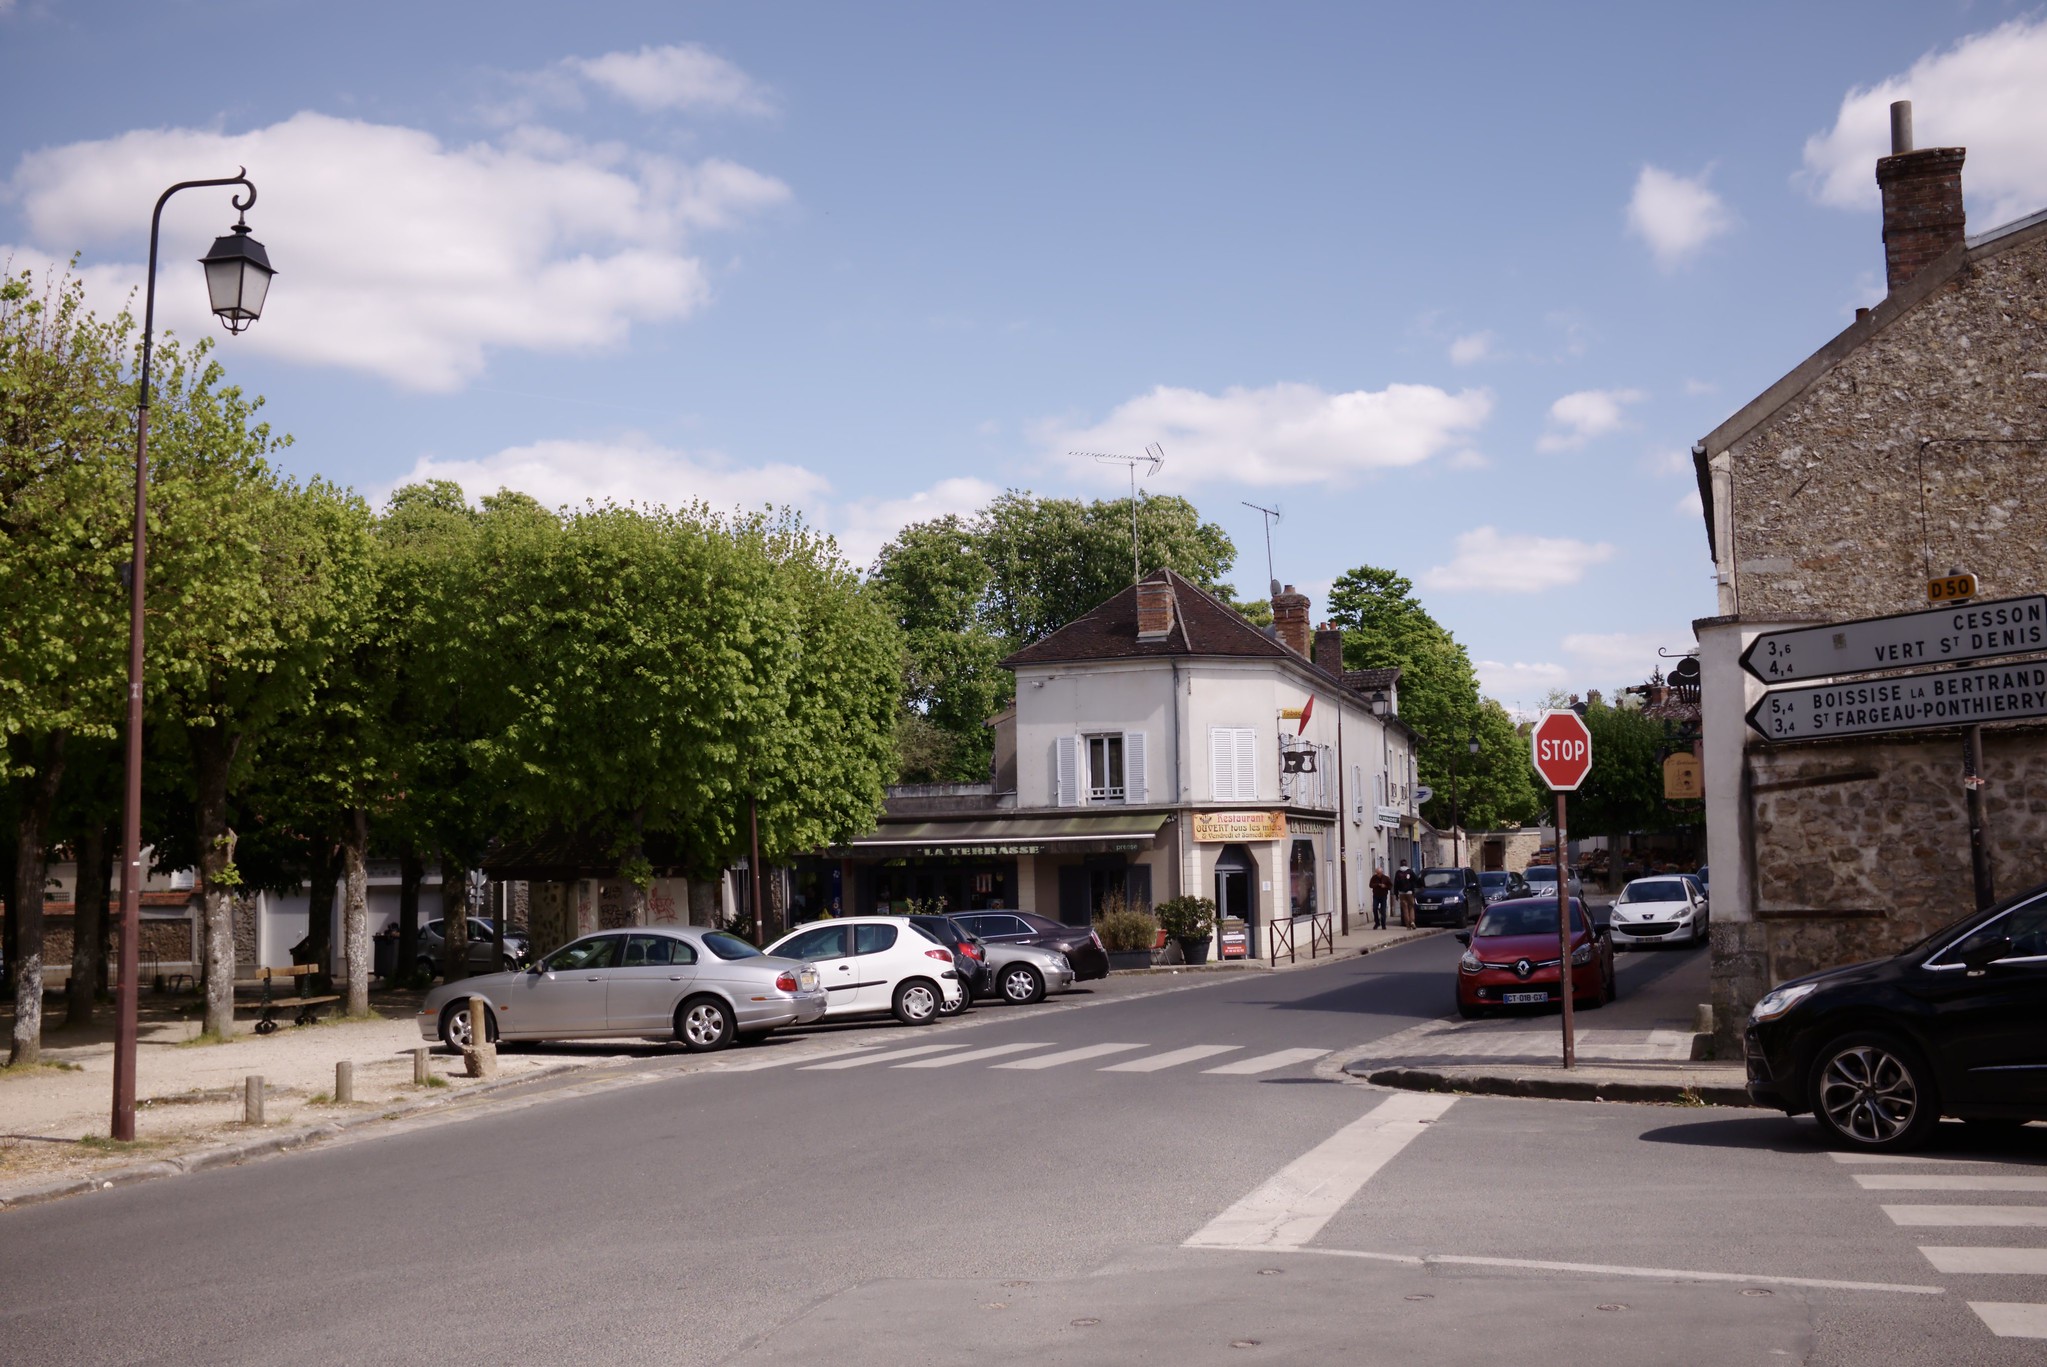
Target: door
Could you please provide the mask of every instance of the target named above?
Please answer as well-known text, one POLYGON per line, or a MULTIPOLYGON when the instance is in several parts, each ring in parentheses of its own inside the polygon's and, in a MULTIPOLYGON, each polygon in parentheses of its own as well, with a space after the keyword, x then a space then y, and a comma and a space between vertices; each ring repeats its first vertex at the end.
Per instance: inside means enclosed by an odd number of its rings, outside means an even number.
MULTIPOLYGON (((854 994, 845 1009, 872 1010, 884 1009, 891 1004, 894 986, 899 977, 904 976, 899 955, 892 953, 897 947, 901 932, 896 925, 877 923, 851 926, 855 987, 854 994)), ((932 977, 936 979, 950 966, 928 959, 932 977)), ((935 942, 927 941, 913 933, 916 943, 927 948, 944 948, 935 942)))
POLYGON ((828 924, 804 931, 781 944, 773 953, 778 957, 813 963, 827 992, 827 1016, 849 1010, 858 997, 858 981, 853 960, 846 947, 847 927, 837 924, 828 924))
POLYGON ((468 940, 467 951, 471 974, 490 973, 500 971, 502 965, 497 953, 495 931, 489 923, 473 918, 466 921, 468 940))
POLYGON ((673 1028, 674 1010, 696 975, 696 950, 689 941, 666 935, 634 934, 627 936, 622 964, 609 972, 606 1001, 608 1028, 615 1032, 666 1034, 673 1028))
POLYGON ((1919 970, 1918 993, 1933 1006, 1933 1043, 1941 1058, 1937 1062, 1962 1104, 2038 1106, 2047 1101, 2047 897, 2016 908, 1974 932, 1919 970), (1962 962, 1973 948, 2005 938, 2011 942, 1997 961, 1973 970, 1962 962))
POLYGON ((504 1030, 524 1036, 553 1037, 602 1034, 608 1029, 606 996, 609 977, 621 959, 625 936, 605 933, 573 942, 545 958, 534 972, 518 975, 507 993, 504 1030))
POLYGON ((1059 919, 1067 925, 1088 926, 1092 920, 1089 871, 1083 866, 1068 866, 1059 868, 1059 919))

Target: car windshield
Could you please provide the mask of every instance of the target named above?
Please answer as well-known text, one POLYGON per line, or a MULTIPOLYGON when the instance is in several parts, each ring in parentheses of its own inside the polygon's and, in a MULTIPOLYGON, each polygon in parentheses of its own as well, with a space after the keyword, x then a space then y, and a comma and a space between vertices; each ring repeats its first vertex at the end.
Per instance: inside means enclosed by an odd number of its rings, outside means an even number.
MULTIPOLYGON (((1557 914, 1555 906, 1549 902, 1528 901, 1499 904, 1488 910, 1475 929, 1476 937, 1502 937, 1554 933, 1557 926, 1557 914)), ((1572 928, 1575 933, 1584 929, 1579 906, 1574 900, 1571 905, 1572 928)))
POLYGON ((1425 870, 1421 876, 1421 885, 1426 888, 1454 889, 1463 886, 1463 870, 1447 869, 1425 870))
POLYGON ((1524 877, 1529 883, 1544 882, 1555 882, 1557 878, 1555 867, 1548 865, 1538 865, 1529 867, 1524 873, 1524 877))
POLYGON ((1681 902, 1687 900, 1684 882, 1676 879, 1637 880, 1627 885, 1618 899, 1618 903, 1681 902))
POLYGON ((702 936, 704 947, 721 960, 736 960, 761 956, 761 951, 739 936, 723 931, 711 931, 702 936))
POLYGON ((1503 872, 1486 872, 1478 875, 1482 888, 1491 889, 1509 885, 1510 875, 1503 872))

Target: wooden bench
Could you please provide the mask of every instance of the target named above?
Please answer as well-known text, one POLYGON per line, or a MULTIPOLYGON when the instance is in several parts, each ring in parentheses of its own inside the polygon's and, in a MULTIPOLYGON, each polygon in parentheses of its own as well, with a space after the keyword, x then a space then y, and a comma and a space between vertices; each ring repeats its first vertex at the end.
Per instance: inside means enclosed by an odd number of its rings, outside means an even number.
POLYGON ((259 1010, 261 1015, 254 1028, 257 1034, 268 1034, 279 1028, 278 1013, 295 1008, 294 1025, 305 1025, 315 1022, 319 1006, 340 1000, 338 994, 309 996, 305 995, 279 997, 274 994, 273 983, 278 980, 291 980, 292 991, 302 990, 297 980, 322 972, 318 965, 294 965, 289 967, 257 969, 256 984, 237 983, 237 987, 260 986, 262 996, 253 1000, 236 1000, 236 1010, 259 1010))

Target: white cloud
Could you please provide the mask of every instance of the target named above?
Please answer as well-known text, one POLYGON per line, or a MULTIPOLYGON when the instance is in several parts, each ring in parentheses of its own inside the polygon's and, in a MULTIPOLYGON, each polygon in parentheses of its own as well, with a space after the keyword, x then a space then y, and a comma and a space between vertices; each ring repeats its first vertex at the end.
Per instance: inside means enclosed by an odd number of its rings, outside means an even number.
POLYGON ((1646 680, 1652 670, 1660 668, 1667 673, 1672 664, 1658 655, 1659 648, 1675 651, 1691 648, 1693 637, 1688 628, 1665 634, 1650 632, 1574 633, 1563 637, 1562 648, 1574 663, 1573 675, 1582 682, 1590 680, 1590 686, 1605 689, 1638 684, 1646 680))
POLYGON ((970 477, 955 477, 903 498, 864 498, 834 509, 829 522, 849 563, 864 570, 872 565, 882 546, 907 524, 935 519, 951 514, 967 517, 983 508, 1003 491, 998 486, 970 477))
MULTIPOLYGON (((1286 485, 1340 483, 1357 474, 1421 464, 1459 442, 1486 422, 1493 403, 1485 390, 1447 391, 1428 385, 1395 384, 1381 390, 1329 393, 1309 384, 1281 383, 1258 389, 1233 387, 1218 395, 1164 385, 1118 406, 1103 422, 1086 428, 1045 428, 1045 445, 1060 457, 1073 450, 1136 454, 1155 441, 1166 449, 1168 482, 1183 484, 1216 481, 1286 485)), ((1070 462, 1075 468, 1098 468, 1084 459, 1070 462)))
POLYGON ((1625 214, 1628 228, 1648 245, 1660 268, 1669 271, 1689 262, 1712 240, 1732 230, 1736 220, 1721 198, 1706 186, 1707 171, 1689 178, 1649 165, 1642 166, 1625 214))
POLYGON ((1517 720, 1528 720, 1541 710, 1541 702, 1552 689, 1567 688, 1571 673, 1562 665, 1551 662, 1510 662, 1479 660, 1473 664, 1482 695, 1500 701, 1517 720))
POLYGON ((636 52, 614 52, 594 58, 572 58, 563 63, 569 70, 642 111, 671 110, 724 110, 761 115, 773 111, 767 90, 740 68, 700 46, 683 44, 657 47, 644 46, 636 52))
POLYGON ((1691 397, 1709 396, 1718 392, 1718 383, 1688 377, 1683 383, 1682 389, 1684 394, 1691 397))
POLYGON ((1537 440, 1537 449, 1545 453, 1579 448, 1591 440, 1619 430, 1625 423, 1624 409, 1647 398, 1646 392, 1634 389, 1576 391, 1555 400, 1549 410, 1551 429, 1537 440))
POLYGON ((1889 152, 1889 104, 1900 99, 1914 100, 1915 142, 1920 146, 1967 146, 1964 188, 1973 207, 1970 217, 1988 228, 2047 206, 2047 103, 2039 93, 2047 87, 2047 19, 2016 19, 1987 32, 1964 38, 1950 49, 1925 54, 1903 74, 1891 76, 1870 88, 1853 88, 1844 96, 1833 127, 1806 140, 1800 181, 1816 200, 1839 208, 1872 209, 1880 202, 1874 175, 1875 160, 1889 152))
POLYGON ((1489 524, 1457 535, 1455 556, 1448 564, 1429 568, 1420 577, 1423 587, 1437 591, 1482 591, 1508 593, 1534 593, 1564 587, 1578 582, 1591 567, 1612 558, 1615 549, 1610 543, 1590 543, 1574 539, 1502 533, 1489 524))
POLYGON ((1675 506, 1679 513, 1694 517, 1699 517, 1703 515, 1703 502, 1698 490, 1694 489, 1689 491, 1679 499, 1675 506))
MULTIPOLYGON (((488 348, 571 353, 618 345, 635 323, 674 321, 697 311, 709 295, 705 269, 689 247, 694 233, 727 228, 790 197, 783 182, 726 160, 689 163, 614 147, 590 147, 546 129, 518 129, 497 141, 450 147, 419 130, 306 113, 240 135, 200 129, 143 130, 26 154, 0 195, 16 202, 35 247, 13 248, 17 257, 66 258, 75 250, 109 243, 128 250, 166 178, 246 166, 261 192, 250 222, 280 272, 261 320, 238 342, 294 361, 367 371, 414 390, 452 391, 484 371, 488 348)), ((198 274, 188 263, 233 221, 226 190, 185 192, 165 212, 158 320, 190 336, 212 331, 198 274)), ((121 296, 143 273, 133 262, 91 264, 87 281, 121 296)))
POLYGON ((1668 448, 1652 452, 1644 458, 1643 465, 1653 474, 1663 477, 1690 476, 1694 474, 1694 465, 1689 453, 1680 449, 1668 448))
POLYGON ((1477 363, 1491 358, 1494 354, 1495 334, 1489 330, 1456 337, 1449 346, 1448 357, 1453 364, 1461 366, 1477 363))

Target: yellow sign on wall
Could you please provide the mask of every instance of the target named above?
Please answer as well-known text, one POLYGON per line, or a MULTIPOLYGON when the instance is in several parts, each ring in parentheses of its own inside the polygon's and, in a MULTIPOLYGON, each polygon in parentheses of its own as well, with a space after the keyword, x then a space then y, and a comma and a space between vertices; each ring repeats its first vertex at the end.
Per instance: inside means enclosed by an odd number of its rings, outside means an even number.
POLYGON ((1230 843, 1263 841, 1284 839, 1287 834, 1287 820, 1285 811, 1223 811, 1194 813, 1192 820, 1194 841, 1205 843, 1225 842, 1230 843))
POLYGON ((1665 800, 1695 800, 1703 797, 1702 767, 1698 757, 1690 753, 1681 752, 1670 755, 1663 764, 1664 792, 1665 800))

